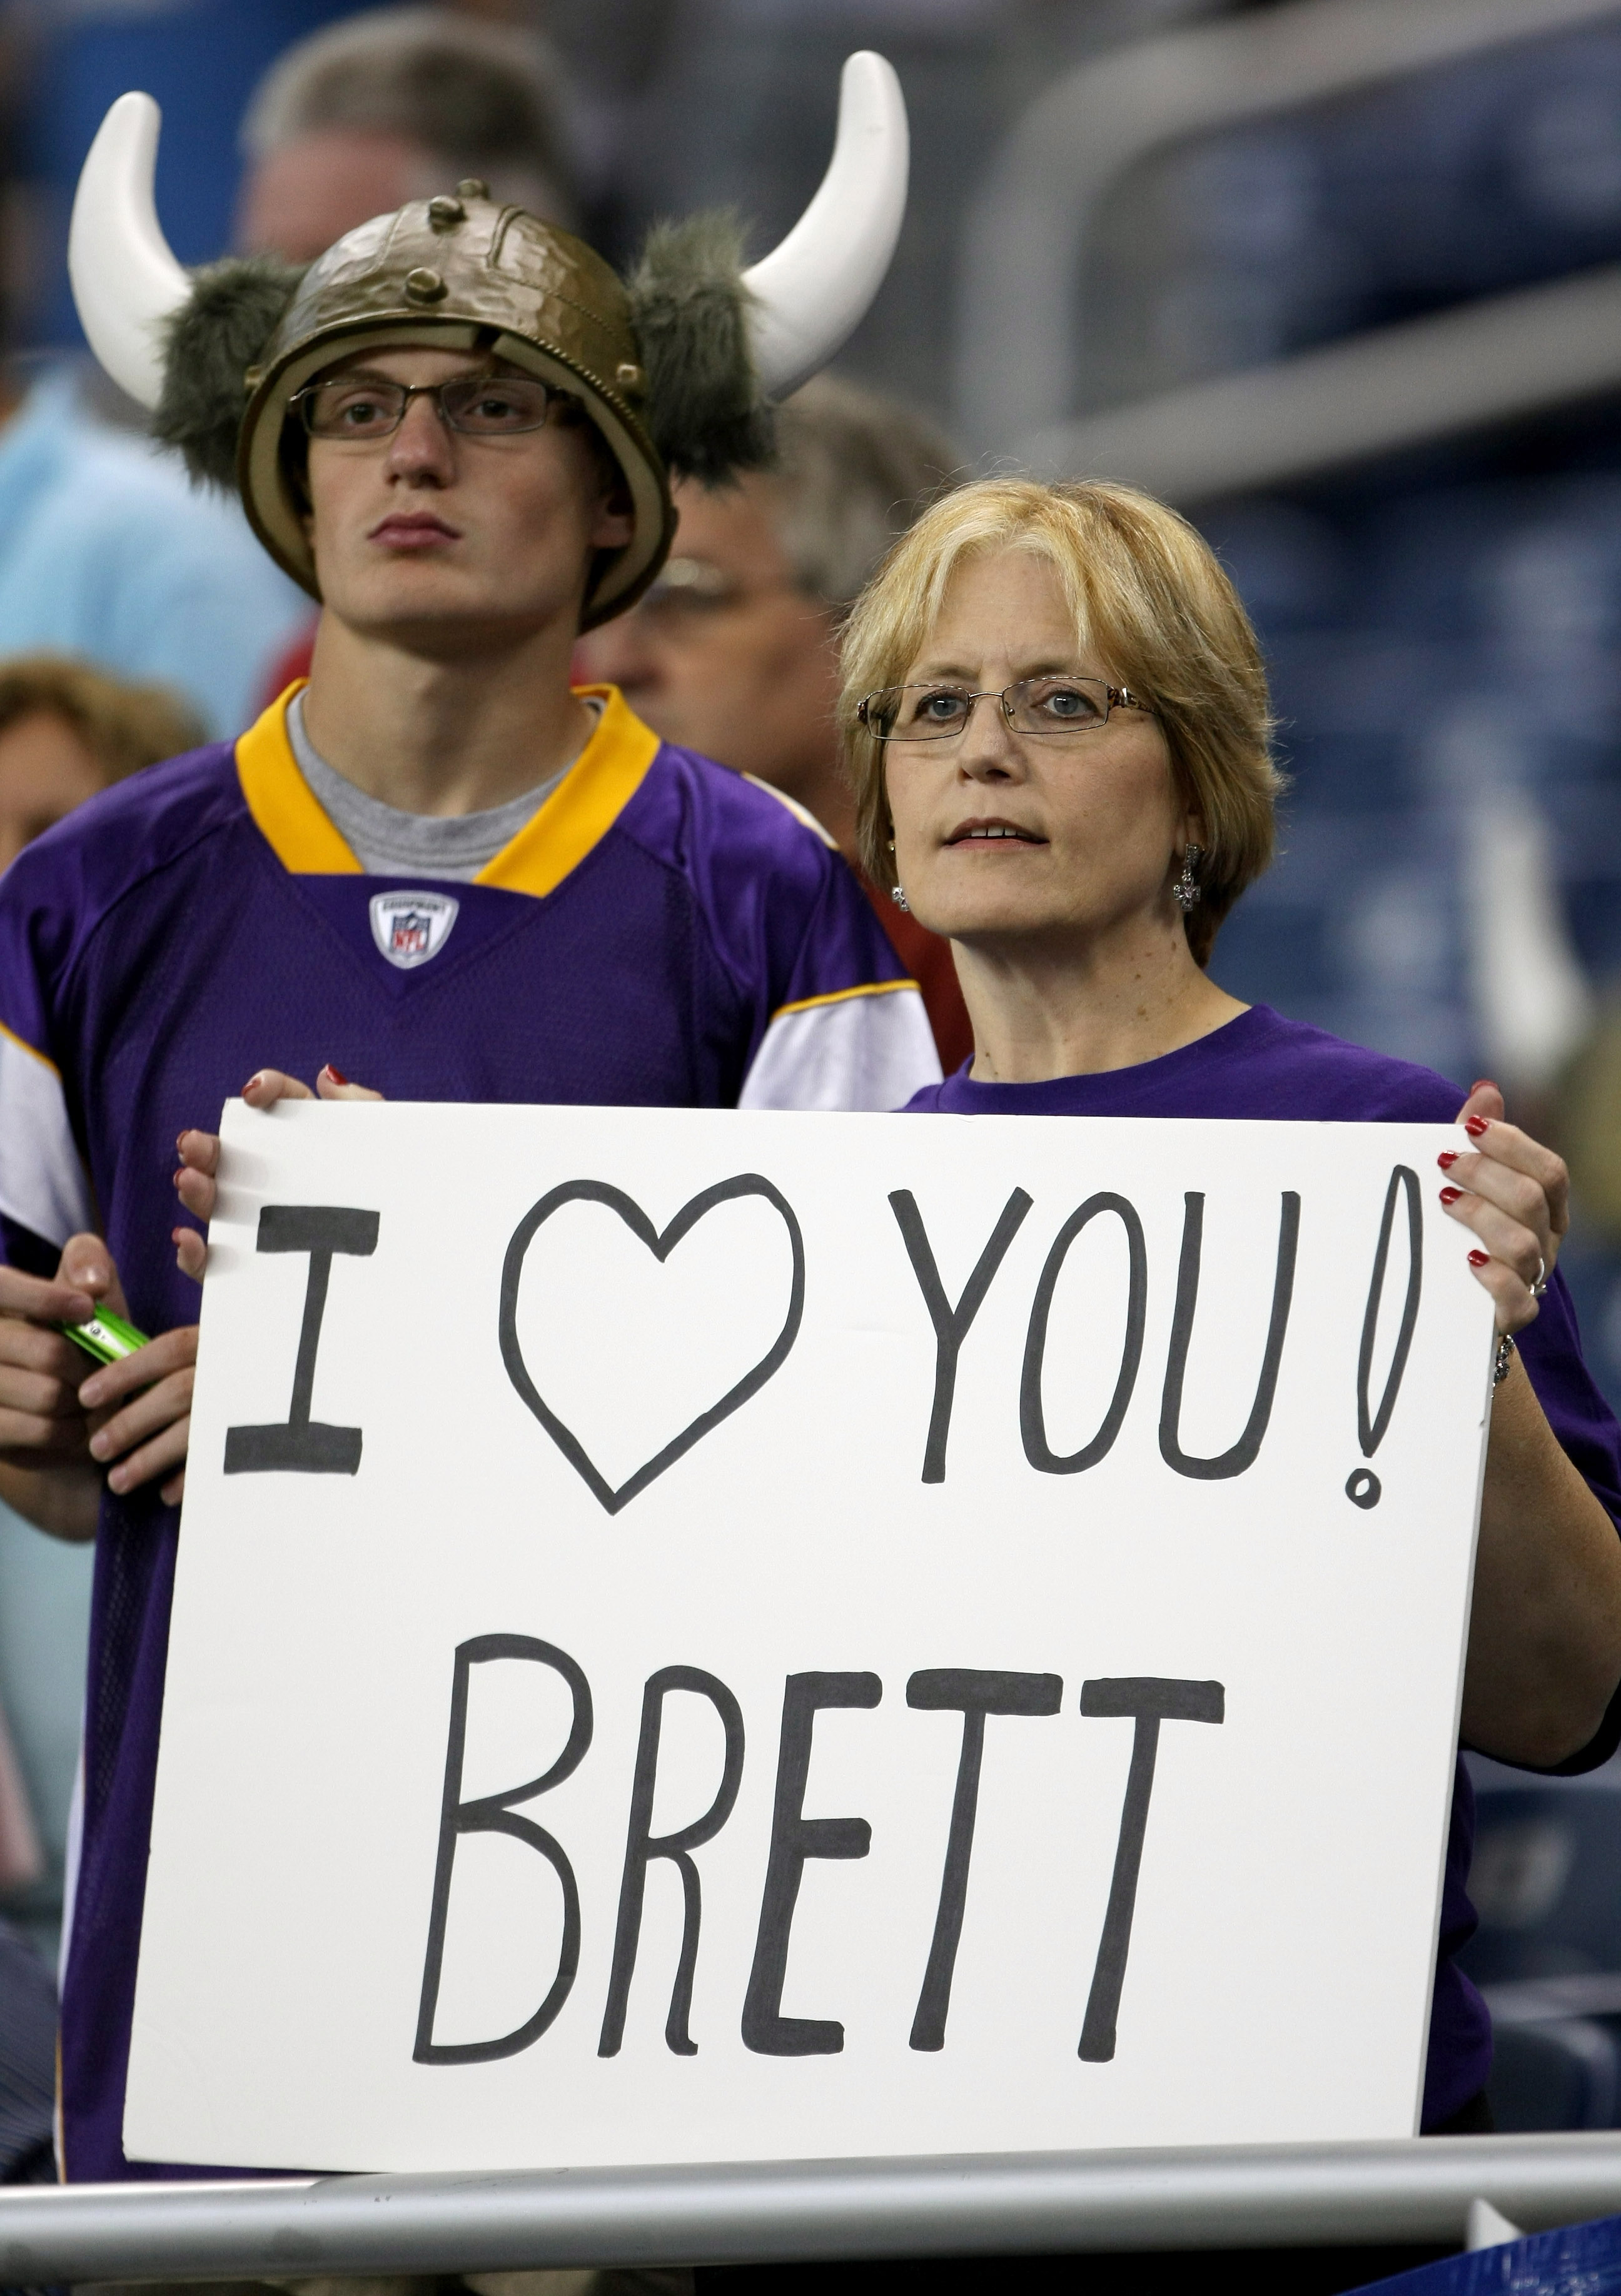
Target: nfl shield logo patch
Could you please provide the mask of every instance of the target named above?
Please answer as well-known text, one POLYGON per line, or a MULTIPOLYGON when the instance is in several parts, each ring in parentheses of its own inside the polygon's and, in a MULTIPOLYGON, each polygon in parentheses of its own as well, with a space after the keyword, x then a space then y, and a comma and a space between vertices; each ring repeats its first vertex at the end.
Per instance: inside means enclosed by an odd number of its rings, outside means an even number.
POLYGON ((370 898, 370 922, 375 944, 386 961, 401 969, 412 969, 430 960, 445 945, 460 907, 457 898, 439 892, 407 890, 378 893, 370 898))

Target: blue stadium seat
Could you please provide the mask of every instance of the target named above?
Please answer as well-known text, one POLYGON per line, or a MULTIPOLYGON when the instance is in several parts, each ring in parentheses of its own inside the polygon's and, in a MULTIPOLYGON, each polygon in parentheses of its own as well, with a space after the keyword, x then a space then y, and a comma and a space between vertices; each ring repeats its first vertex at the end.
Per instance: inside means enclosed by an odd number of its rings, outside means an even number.
MULTIPOLYGON (((1466 1081, 1489 1066, 1476 1011, 1466 914, 1472 809, 1496 785, 1529 798, 1544 819, 1576 955, 1600 992, 1621 980, 1621 425, 1602 411, 1415 456, 1282 495, 1214 505, 1202 521, 1249 606, 1271 667, 1289 790, 1279 862, 1225 927, 1213 970, 1226 987, 1466 1081)), ((1510 47, 1221 138, 1166 161, 1163 192, 1181 215, 1161 308, 1173 316, 1197 283, 1209 311, 1269 332, 1264 357, 1621 258, 1621 28, 1612 22, 1510 47)), ((1580 1273, 1598 1375, 1621 1398, 1621 1260, 1593 1249, 1580 1273)), ((1244 361, 1237 338, 1223 355, 1215 318, 1194 363, 1205 373, 1244 361)))
POLYGON ((1528 1780, 1523 1784, 1477 1787, 1476 1845, 1469 1892, 1480 1918, 1479 1931, 1461 1956, 1461 1965, 1478 1985, 1598 1972, 1615 1972, 1617 2013, 1621 2013, 1621 1784, 1528 1780))
POLYGON ((1480 1916, 1480 1930, 1460 1956, 1461 1964, 1483 1990, 1493 2019, 1494 2062, 1487 2090, 1498 2126, 1506 2130, 1571 2129, 1621 2126, 1621 1785, 1606 1781, 1481 1785, 1470 1890, 1480 1916))
POLYGON ((1503 2133, 1608 2128, 1617 2126, 1616 2108, 1621 2086, 1621 2050, 1612 2028, 1597 2021, 1568 2018, 1520 2025, 1494 2019, 1494 2054, 1487 2091, 1496 2128, 1503 2133))

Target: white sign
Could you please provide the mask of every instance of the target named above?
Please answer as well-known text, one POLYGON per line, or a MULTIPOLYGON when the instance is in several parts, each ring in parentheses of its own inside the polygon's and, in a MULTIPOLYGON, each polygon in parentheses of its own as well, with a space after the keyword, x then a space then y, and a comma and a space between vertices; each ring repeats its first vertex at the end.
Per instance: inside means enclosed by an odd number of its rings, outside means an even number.
POLYGON ((1436 1197, 1446 1128, 307 1103, 259 1114, 227 1109, 171 1639, 125 2133, 132 2156, 333 2169, 436 2169, 1403 2136, 1414 2129, 1424 2052, 1492 1357, 1491 1308, 1436 1197))

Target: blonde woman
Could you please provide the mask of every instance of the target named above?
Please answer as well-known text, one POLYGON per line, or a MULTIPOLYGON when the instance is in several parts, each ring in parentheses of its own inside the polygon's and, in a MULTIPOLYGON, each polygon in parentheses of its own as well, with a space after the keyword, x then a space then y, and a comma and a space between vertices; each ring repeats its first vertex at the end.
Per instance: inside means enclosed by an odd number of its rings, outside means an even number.
MULTIPOLYGON (((1354 1046, 1226 994, 1206 972, 1222 920, 1272 857, 1275 791, 1266 683, 1251 628, 1230 583, 1200 537, 1166 508, 1123 486, 992 480, 967 487, 934 505, 896 546, 855 608, 843 641, 841 714, 866 868, 928 928, 950 938, 975 1034, 972 1061, 909 1103, 917 1111, 1395 1121, 1461 1119, 1473 1146, 1441 1155, 1436 1185, 1495 1308, 1500 1341, 1463 1705, 1467 1743, 1536 1770, 1585 1770, 1607 1758, 1621 1736, 1621 1432, 1583 1365, 1570 1300, 1553 1267, 1568 1223, 1566 1172, 1559 1158, 1507 1122, 1496 1086, 1477 1083, 1467 1097, 1431 1072, 1354 1046)), ((1472 1834, 1471 1791, 1461 1766, 1449 1847, 1423 2122, 1431 2134, 1489 2128, 1484 2086, 1492 2048, 1485 2007, 1451 1960, 1475 1926, 1465 1890, 1472 1834)))

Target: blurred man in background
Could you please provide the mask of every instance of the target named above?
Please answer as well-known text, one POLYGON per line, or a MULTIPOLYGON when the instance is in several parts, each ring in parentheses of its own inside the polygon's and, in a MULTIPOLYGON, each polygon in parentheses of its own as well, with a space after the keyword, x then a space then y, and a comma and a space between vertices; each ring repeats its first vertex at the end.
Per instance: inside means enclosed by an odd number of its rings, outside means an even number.
POLYGON ((460 177, 480 177, 496 200, 573 229, 579 205, 564 80, 551 51, 538 35, 436 6, 405 6, 370 10, 293 44, 267 72, 250 103, 241 135, 247 166, 239 208, 238 241, 243 250, 309 262, 355 226, 416 200, 451 190, 460 177))
POLYGON ((636 711, 666 738, 773 785, 812 815, 854 866, 902 960, 920 983, 943 1067, 949 1074, 972 1053, 971 1035, 948 943, 926 931, 863 876, 856 858, 854 799, 841 773, 834 711, 838 679, 835 641, 839 619, 891 545, 949 480, 959 457, 933 422, 903 404, 826 375, 807 385, 778 411, 778 466, 719 490, 687 481, 675 489, 679 518, 674 554, 638 609, 582 639, 576 659, 580 675, 619 685, 636 711))

